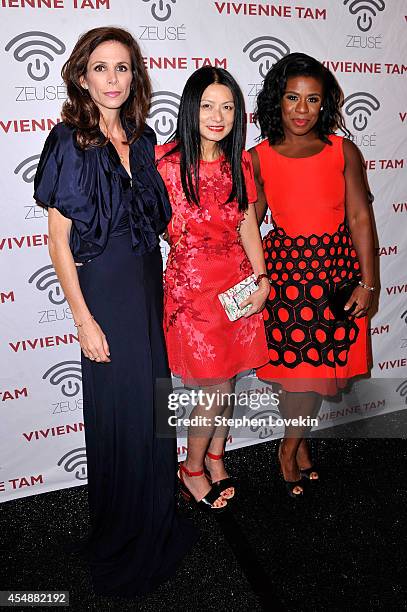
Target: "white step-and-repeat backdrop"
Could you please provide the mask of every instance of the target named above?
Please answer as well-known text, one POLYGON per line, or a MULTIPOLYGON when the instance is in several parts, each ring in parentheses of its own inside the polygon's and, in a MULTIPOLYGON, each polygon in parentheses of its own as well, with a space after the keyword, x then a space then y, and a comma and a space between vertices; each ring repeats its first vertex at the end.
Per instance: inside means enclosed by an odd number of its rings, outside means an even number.
MULTIPOLYGON (((80 33, 102 24, 127 27, 140 43, 155 88, 150 121, 161 143, 173 132, 181 92, 186 79, 196 68, 209 64, 229 69, 239 81, 247 102, 248 146, 252 145, 257 134, 252 118, 255 98, 266 72, 274 62, 289 52, 302 51, 317 57, 335 73, 346 95, 344 111, 348 125, 365 158, 374 203, 379 245, 377 255, 381 273, 380 309, 370 324, 374 359, 373 379, 368 383, 358 383, 343 404, 325 403, 319 416, 322 427, 399 409, 405 406, 407 389, 406 221, 407 217, 406 146, 407 4, 402 0, 286 0, 280 2, 217 2, 210 0, 0 0, 1 33, 0 38, 1 93, 0 138, 2 155, 0 224, 0 362, 0 501, 86 483, 86 456, 84 446, 79 347, 70 311, 48 258, 46 213, 34 204, 32 197, 34 173, 45 138, 57 120, 66 92, 59 73, 80 33)), ((237 438, 231 431, 229 447, 267 440, 282 434, 282 428, 254 427, 247 439, 237 438)), ((238 389, 243 392, 270 391, 249 377, 238 389)), ((185 440, 180 436, 178 453, 183 456, 185 440)), ((269 229, 267 217, 262 232, 269 229)))

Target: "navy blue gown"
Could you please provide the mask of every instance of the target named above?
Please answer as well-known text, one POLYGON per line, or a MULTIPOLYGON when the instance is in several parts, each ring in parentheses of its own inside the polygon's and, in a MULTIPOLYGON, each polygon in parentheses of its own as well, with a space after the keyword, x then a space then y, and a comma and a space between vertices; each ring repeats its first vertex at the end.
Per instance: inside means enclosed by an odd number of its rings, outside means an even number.
POLYGON ((143 134, 130 148, 131 181, 112 144, 82 150, 76 145, 75 129, 60 123, 51 132, 45 144, 35 179, 35 199, 43 206, 56 208, 72 221, 70 244, 75 261, 82 264, 78 269, 80 285, 87 305, 107 337, 112 361, 105 364, 93 362, 82 355, 83 403, 88 470, 88 490, 91 532, 78 548, 90 565, 95 592, 99 594, 131 596, 148 592, 171 575, 197 536, 191 526, 176 514, 175 501, 176 473, 176 442, 174 437, 155 436, 156 411, 155 402, 155 380, 170 378, 165 349, 162 325, 162 264, 158 235, 167 225, 171 212, 165 189, 154 165, 154 133, 146 126, 143 134))

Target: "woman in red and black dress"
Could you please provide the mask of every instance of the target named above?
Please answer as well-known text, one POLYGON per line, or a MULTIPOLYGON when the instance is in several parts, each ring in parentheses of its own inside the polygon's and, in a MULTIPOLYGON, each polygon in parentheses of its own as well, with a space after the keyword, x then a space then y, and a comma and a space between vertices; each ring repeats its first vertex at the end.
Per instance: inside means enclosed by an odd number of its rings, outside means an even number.
MULTIPOLYGON (((256 117, 264 140, 251 150, 258 193, 257 214, 262 221, 268 204, 274 227, 264 239, 263 245, 267 269, 272 285, 264 316, 269 353, 269 363, 257 370, 259 378, 278 382, 282 387, 280 407, 285 417, 316 416, 323 396, 334 396, 352 377, 367 373, 369 365, 366 315, 370 306, 375 283, 373 235, 369 204, 360 153, 351 140, 335 135, 337 128, 348 136, 340 111, 342 93, 333 75, 315 59, 301 53, 292 53, 276 63, 267 75, 257 101, 256 117), (337 284, 351 278, 360 280, 344 308, 353 315, 342 320, 335 319, 328 305, 328 299, 337 284)), ((302 476, 317 481, 318 474, 312 465, 304 435, 307 429, 287 426, 279 452, 281 468, 290 496, 298 496, 303 494, 302 476)))

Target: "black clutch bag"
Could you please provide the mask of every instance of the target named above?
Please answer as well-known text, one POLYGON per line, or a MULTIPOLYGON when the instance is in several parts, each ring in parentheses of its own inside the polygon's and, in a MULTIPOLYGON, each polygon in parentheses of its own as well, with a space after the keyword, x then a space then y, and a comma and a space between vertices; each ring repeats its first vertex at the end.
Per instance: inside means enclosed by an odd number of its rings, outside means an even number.
POLYGON ((329 293, 328 300, 329 307, 336 320, 342 321, 351 316, 356 303, 354 303, 349 310, 345 311, 344 307, 348 301, 353 291, 359 284, 360 277, 354 277, 351 279, 347 279, 335 284, 333 288, 329 293))

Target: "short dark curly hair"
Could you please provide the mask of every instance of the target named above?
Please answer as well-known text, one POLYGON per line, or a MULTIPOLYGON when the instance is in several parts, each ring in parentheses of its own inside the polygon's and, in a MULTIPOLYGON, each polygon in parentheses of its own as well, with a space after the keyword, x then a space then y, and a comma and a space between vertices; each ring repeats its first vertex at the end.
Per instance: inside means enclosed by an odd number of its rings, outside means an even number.
POLYGON ((285 138, 282 124, 281 103, 286 87, 287 81, 290 77, 303 76, 310 76, 320 81, 323 86, 323 108, 320 113, 318 121, 315 127, 318 136, 324 143, 331 144, 327 136, 339 129, 348 137, 352 136, 345 125, 341 110, 343 102, 343 93, 337 81, 332 73, 316 59, 305 54, 296 52, 285 56, 275 64, 266 75, 262 88, 258 95, 254 118, 255 123, 260 127, 261 133, 259 139, 267 139, 270 145, 281 143, 285 138))

